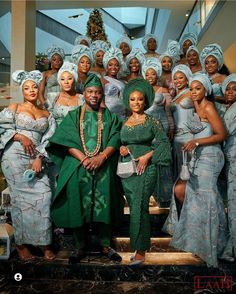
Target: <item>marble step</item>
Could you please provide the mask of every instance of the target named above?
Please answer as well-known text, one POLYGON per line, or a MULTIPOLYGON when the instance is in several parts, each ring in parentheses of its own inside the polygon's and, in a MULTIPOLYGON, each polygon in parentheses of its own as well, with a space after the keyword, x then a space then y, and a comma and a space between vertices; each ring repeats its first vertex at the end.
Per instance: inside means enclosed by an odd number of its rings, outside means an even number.
MULTIPOLYGON (((154 253, 158 252, 162 253, 173 252, 178 252, 178 250, 170 246, 171 237, 161 237, 157 238, 151 238, 151 246, 149 251, 154 253)), ((113 245, 116 250, 123 253, 132 251, 131 250, 130 245, 130 238, 126 237, 117 237, 113 238, 113 245)))

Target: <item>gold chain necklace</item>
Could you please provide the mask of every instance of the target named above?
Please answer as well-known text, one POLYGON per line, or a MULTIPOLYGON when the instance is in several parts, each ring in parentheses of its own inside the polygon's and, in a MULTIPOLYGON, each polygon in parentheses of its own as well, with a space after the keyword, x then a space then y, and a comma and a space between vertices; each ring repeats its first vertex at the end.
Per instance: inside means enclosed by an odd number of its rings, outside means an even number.
POLYGON ((92 157, 96 155, 99 151, 101 146, 102 132, 102 109, 100 108, 98 112, 98 129, 97 144, 95 150, 92 152, 90 152, 88 151, 86 146, 85 143, 84 135, 83 124, 84 115, 85 115, 86 106, 84 105, 81 110, 80 121, 80 135, 82 143, 82 145, 84 152, 87 158, 88 157, 92 157))

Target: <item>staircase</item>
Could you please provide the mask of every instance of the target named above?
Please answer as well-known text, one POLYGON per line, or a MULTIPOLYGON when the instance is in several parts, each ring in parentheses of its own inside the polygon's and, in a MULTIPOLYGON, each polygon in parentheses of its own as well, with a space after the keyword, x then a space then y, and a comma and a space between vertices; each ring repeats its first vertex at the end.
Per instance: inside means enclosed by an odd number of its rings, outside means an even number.
POLYGON ((236 293, 225 287, 221 292, 208 291, 209 283, 202 286, 201 292, 195 292, 196 286, 196 277, 200 276, 227 277, 232 278, 236 277, 236 265, 232 264, 220 264, 220 269, 215 269, 207 268, 204 262, 190 253, 180 252, 169 246, 170 240, 170 236, 163 233, 161 229, 168 214, 169 208, 160 208, 156 206, 150 206, 150 214, 152 231, 151 246, 150 250, 146 255, 145 263, 138 266, 130 266, 130 242, 128 233, 129 215, 129 208, 126 206, 124 210, 124 221, 117 234, 113 238, 113 246, 119 253, 122 257, 122 263, 116 264, 98 254, 92 254, 89 258, 89 262, 87 257, 77 264, 69 265, 68 258, 74 249, 71 232, 66 230, 62 233, 56 233, 57 244, 60 245, 57 257, 53 262, 46 262, 41 258, 42 252, 37 250, 33 253, 40 257, 34 262, 22 262, 13 254, 9 260, 0 263, 0 273, 2 277, 0 281, 0 294, 2 289, 8 293, 87 293, 159 293, 227 293, 236 293), (14 275, 17 273, 22 273, 23 279, 19 282, 14 281, 14 275))

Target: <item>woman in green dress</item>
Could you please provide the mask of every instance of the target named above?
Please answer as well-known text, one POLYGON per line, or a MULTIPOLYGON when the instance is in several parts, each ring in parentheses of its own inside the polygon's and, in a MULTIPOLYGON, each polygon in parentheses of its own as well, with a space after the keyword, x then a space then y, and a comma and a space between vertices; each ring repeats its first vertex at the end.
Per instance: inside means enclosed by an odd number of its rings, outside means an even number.
POLYGON ((131 258, 131 265, 143 263, 145 259, 145 251, 150 248, 150 231, 149 208, 149 199, 155 187, 158 171, 157 166, 166 166, 170 164, 171 160, 171 154, 169 141, 160 122, 154 118, 143 112, 152 105, 155 94, 151 85, 145 80, 140 78, 129 81, 124 90, 124 103, 127 109, 132 113, 124 123, 121 132, 121 139, 122 145, 120 148, 120 152, 123 161, 130 161, 130 152, 132 153, 136 161, 137 168, 135 173, 129 177, 122 180, 123 189, 130 208, 130 233, 131 249, 136 252, 131 258))

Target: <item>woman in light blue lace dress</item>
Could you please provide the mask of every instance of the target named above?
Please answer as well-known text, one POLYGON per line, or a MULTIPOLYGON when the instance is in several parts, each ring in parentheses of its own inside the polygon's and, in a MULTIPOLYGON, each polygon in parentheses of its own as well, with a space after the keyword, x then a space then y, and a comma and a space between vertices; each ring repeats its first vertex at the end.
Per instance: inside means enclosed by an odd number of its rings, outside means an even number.
POLYGON ((47 95, 47 99, 46 104, 48 109, 52 114, 58 126, 66 115, 70 111, 75 109, 83 103, 83 95, 76 93, 75 86, 78 77, 77 72, 77 67, 75 64, 68 62, 64 62, 64 63, 58 73, 58 82, 60 86, 60 93, 52 93, 47 95))
POLYGON ((227 133, 221 120, 213 103, 208 100, 205 93, 211 94, 212 88, 209 78, 204 74, 198 74, 190 80, 190 93, 193 100, 197 115, 193 121, 188 124, 193 134, 193 138, 184 144, 183 150, 193 152, 193 156, 189 165, 190 173, 190 178, 188 181, 178 180, 174 187, 174 191, 169 215, 165 224, 164 230, 173 235, 170 245, 178 249, 196 254, 210 266, 218 267, 218 258, 222 256, 224 250, 228 239, 227 222, 222 199, 219 194, 217 187, 217 180, 222 168, 224 164, 224 156, 219 144, 226 138, 227 133), (176 203, 180 202, 183 206, 180 215, 177 214, 177 210, 176 203))
MULTIPOLYGON (((188 86, 188 81, 192 74, 190 70, 186 65, 182 64, 175 66, 172 72, 172 77, 176 90, 177 94, 174 98, 170 104, 170 108, 173 114, 174 121, 175 127, 175 132, 173 140, 173 172, 174 182, 178 178, 182 164, 183 160, 182 159, 182 146, 188 141, 192 139, 192 135, 186 125, 188 118, 193 116, 194 110, 192 99, 190 98, 190 94, 188 86)), ((190 160, 190 153, 189 158, 190 160)))
POLYGON ((105 100, 105 104, 108 109, 113 113, 117 114, 120 119, 124 121, 126 115, 125 108, 123 104, 123 90, 125 86, 124 81, 118 79, 118 74, 122 64, 123 56, 121 50, 117 48, 111 48, 104 54, 103 63, 106 70, 106 74, 101 80, 104 88, 105 100))
POLYGON ((47 156, 45 149, 49 138, 55 131, 55 121, 48 111, 38 108, 37 103, 39 89, 38 86, 42 78, 42 74, 38 71, 27 72, 21 71, 15 71, 12 76, 13 80, 17 82, 21 86, 22 92, 25 102, 21 104, 12 104, 0 113, 0 147, 3 151, 1 167, 4 174, 10 191, 11 203, 11 214, 14 230, 14 234, 17 252, 22 260, 29 260, 35 258, 25 244, 38 245, 44 246, 44 258, 51 261, 55 256, 48 246, 51 242, 51 224, 50 215, 51 193, 49 182, 49 178, 43 168, 43 163, 47 156), (31 168, 35 173, 35 177, 30 180, 24 172, 31 168))
POLYGON ((223 103, 225 103, 225 101, 223 93, 221 89, 221 85, 224 80, 226 77, 226 75, 218 73, 222 67, 224 63, 224 57, 223 52, 221 48, 218 44, 214 43, 216 44, 210 44, 204 47, 200 54, 200 59, 202 66, 202 67, 206 72, 211 80, 214 97, 216 102, 223 103))
POLYGON ((227 104, 225 108, 225 112, 223 118, 226 128, 228 132, 228 136, 223 145, 223 150, 225 157, 225 167, 227 183, 227 190, 228 212, 228 221, 230 233, 230 237, 229 244, 226 254, 224 258, 230 261, 234 261, 236 254, 236 193, 235 195, 236 187, 236 73, 230 75, 223 81, 222 88, 223 93, 227 104))
POLYGON ((57 93, 61 90, 60 89, 57 78, 57 74, 63 63, 63 62, 65 55, 64 50, 56 45, 53 45, 47 49, 47 54, 51 64, 51 69, 47 70, 48 71, 43 72, 43 78, 40 84, 40 88, 39 99, 42 105, 44 105, 46 98, 47 94, 50 93, 57 93))

